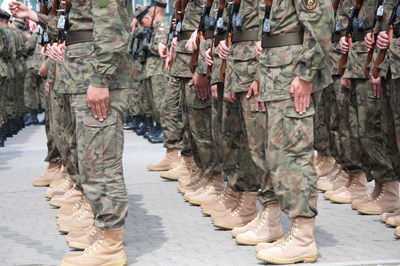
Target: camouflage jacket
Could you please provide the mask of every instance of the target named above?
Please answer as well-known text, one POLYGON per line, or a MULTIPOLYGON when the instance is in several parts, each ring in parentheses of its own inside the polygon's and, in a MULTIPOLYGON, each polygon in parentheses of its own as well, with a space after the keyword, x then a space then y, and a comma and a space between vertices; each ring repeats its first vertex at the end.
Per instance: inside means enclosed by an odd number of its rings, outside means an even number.
MULTIPOLYGON (((257 41, 245 41, 234 43, 230 46, 227 61, 232 61, 233 71, 238 80, 226 80, 227 86, 225 86, 225 92, 239 92, 248 91, 249 88, 252 82, 257 79, 258 61, 256 57, 254 49, 257 41)), ((239 12, 243 19, 242 26, 238 29, 234 30, 232 34, 236 34, 243 32, 255 31, 259 32, 258 39, 261 39, 260 24, 261 20, 260 17, 261 13, 259 4, 259 0, 254 1, 252 0, 242 0, 241 3, 239 12)))
MULTIPOLYGON (((393 38, 387 51, 385 60, 379 67, 380 72, 378 73, 382 77, 387 77, 390 69, 391 79, 396 79, 400 78, 400 38, 393 38)), ((383 5, 384 7, 384 13, 382 19, 379 24, 379 31, 386 30, 388 22, 392 12, 395 1, 384 1, 383 5)), ((398 17, 395 22, 395 28, 400 26, 400 20, 398 17)), ((376 47, 374 52, 378 53, 379 49, 376 47)))
POLYGON ((27 58, 26 60, 28 70, 29 69, 37 69, 37 66, 35 65, 34 58, 34 54, 36 49, 37 43, 37 39, 38 35, 37 34, 33 34, 30 38, 29 37, 25 43, 25 52, 24 50, 25 55, 27 58))
POLYGON ((334 25, 334 18, 331 0, 311 0, 307 1, 295 0, 284 0, 280 1, 274 1, 272 5, 271 15, 270 36, 274 35, 300 32, 304 31, 303 44, 263 49, 260 58, 260 64, 258 77, 260 84, 260 100, 267 101, 283 100, 291 98, 290 89, 292 81, 297 77, 306 81, 312 82, 313 86, 313 92, 324 89, 332 83, 332 78, 327 59, 332 48, 331 41, 331 32, 334 25))
MULTIPOLYGON (((130 1, 121 1, 111 0, 107 1, 93 0, 87 1, 80 0, 74 1, 69 16, 69 27, 67 34, 77 31, 92 30, 94 42, 77 43, 68 46, 64 54, 64 61, 62 73, 62 78, 65 85, 59 92, 64 93, 85 93, 89 85, 101 87, 108 87, 109 89, 122 88, 130 88, 132 84, 133 75, 131 71, 132 63, 128 58, 128 28, 130 24, 127 11, 128 10, 127 3, 130 1)), ((40 16, 39 21, 49 24, 49 19, 46 21, 40 16)))
MULTIPOLYGON (((345 68, 344 78, 359 78, 364 79, 364 72, 365 64, 367 60, 368 51, 365 47, 364 40, 360 41, 352 42, 348 55, 348 59, 345 68)), ((361 8, 358 17, 358 19, 353 21, 353 27, 359 29, 358 32, 370 32, 372 29, 374 17, 374 11, 376 7, 378 0, 363 0, 361 8)))
POLYGON ((161 59, 158 54, 158 43, 166 43, 167 37, 166 33, 168 29, 168 25, 164 17, 158 21, 154 21, 153 26, 153 31, 151 39, 148 50, 149 51, 149 55, 147 59, 145 64, 145 68, 146 76, 149 77, 160 75, 163 75, 162 67, 163 63, 161 59))
MULTIPOLYGON (((138 59, 140 58, 134 58, 132 54, 130 54, 129 59, 132 63, 131 70, 133 72, 134 76, 133 75, 134 80, 139 81, 146 79, 145 71, 145 65, 138 59)), ((130 33, 129 42, 129 49, 131 49, 132 47, 133 53, 137 53, 138 51, 136 50, 140 49, 141 43, 143 39, 142 33, 144 28, 142 27, 137 27, 134 31, 130 33)))
POLYGON ((9 43, 8 36, 6 33, 6 29, 5 27, 0 25, 0 77, 5 78, 9 76, 9 71, 7 63, 7 55, 9 51, 9 43))
MULTIPOLYGON (((191 52, 185 48, 187 40, 182 40, 177 43, 175 48, 173 65, 171 69, 171 75, 177 77, 188 78, 192 78, 193 75, 190 70, 189 66, 191 58, 191 52)), ((188 4, 185 11, 184 19, 182 25, 182 31, 190 31, 192 32, 196 30, 200 22, 201 17, 203 10, 203 0, 189 0, 188 4)))

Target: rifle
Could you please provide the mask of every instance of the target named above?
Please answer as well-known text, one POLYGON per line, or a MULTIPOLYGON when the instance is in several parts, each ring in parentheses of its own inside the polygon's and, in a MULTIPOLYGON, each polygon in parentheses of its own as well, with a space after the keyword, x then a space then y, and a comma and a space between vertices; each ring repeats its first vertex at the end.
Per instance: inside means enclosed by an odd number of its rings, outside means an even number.
MULTIPOLYGON (((234 0, 234 3, 231 12, 229 16, 229 22, 227 28, 226 37, 225 39, 227 47, 230 47, 231 43, 232 32, 234 28, 234 27, 233 23, 234 17, 238 16, 239 11, 241 2, 241 0, 234 0)), ((223 59, 221 64, 220 69, 219 76, 222 83, 224 83, 225 77, 226 63, 226 59, 223 59)))
MULTIPOLYGON (((219 0, 218 5, 218 9, 216 21, 216 30, 212 38, 212 43, 210 49, 210 56, 212 60, 213 58, 213 52, 216 45, 216 40, 215 36, 218 35, 222 34, 223 30, 223 17, 222 19, 224 9, 225 7, 225 0, 219 0)), ((211 65, 207 67, 207 70, 206 75, 208 84, 210 83, 211 79, 211 77, 212 65, 211 65)))
MULTIPOLYGON (((174 12, 171 18, 170 24, 169 31, 166 43, 164 44, 168 47, 169 47, 171 43, 174 36, 174 31, 176 23, 176 12, 174 12)), ((165 61, 163 61, 162 70, 164 70, 165 66, 165 61)), ((165 56, 168 54, 168 49, 166 49, 165 56)), ((175 3, 174 1, 174 5, 175 7, 175 3)))
MULTIPOLYGON (((187 6, 188 2, 188 0, 178 0, 176 4, 176 12, 177 24, 175 28, 175 30, 174 37, 179 36, 180 33, 182 29, 182 25, 184 18, 185 10, 187 6)), ((167 69, 171 69, 173 62, 173 52, 171 48, 170 55, 169 59, 170 57, 169 63, 167 67, 167 69)))
POLYGON ((197 32, 196 41, 196 46, 197 48, 193 51, 192 56, 190 62, 190 70, 193 74, 194 73, 198 59, 200 48, 200 43, 204 40, 205 30, 205 21, 207 18, 209 22, 210 21, 209 17, 213 2, 213 0, 206 0, 206 5, 204 9, 203 13, 201 17, 197 32))
POLYGON ((154 20, 156 11, 156 7, 154 4, 153 9, 154 7, 152 20, 151 22, 151 26, 149 29, 145 29, 144 32, 144 36, 141 49, 140 50, 142 53, 144 59, 147 59, 149 55, 149 47, 151 40, 152 35, 154 30, 154 20))
POLYGON ((379 0, 377 8, 376 8, 374 17, 373 26, 372 30, 371 35, 373 39, 373 43, 372 47, 368 53, 367 60, 364 69, 364 74, 365 78, 368 78, 369 76, 370 64, 373 58, 374 50, 376 40, 375 31, 376 33, 375 27, 378 20, 382 17, 383 13, 383 8, 382 3, 383 5, 383 0, 379 0))
POLYGON ((334 0, 332 5, 333 7, 334 13, 336 16, 337 12, 340 2, 340 0, 334 0))
POLYGON ((39 0, 40 4, 40 13, 46 15, 48 15, 48 11, 47 7, 48 5, 48 1, 46 0, 39 0))
MULTIPOLYGON (((351 17, 350 18, 346 32, 345 37, 347 39, 349 46, 349 50, 351 46, 352 37, 352 34, 354 30, 353 23, 354 19, 357 18, 362 5, 363 0, 355 0, 355 2, 351 17)), ((343 67, 347 62, 348 56, 348 52, 346 53, 341 55, 341 58, 339 64, 338 71, 341 77, 342 75, 343 77, 344 71, 343 67)))
MULTIPOLYGON (((394 5, 392 13, 388 23, 386 33, 388 34, 389 38, 389 46, 393 36, 393 25, 397 17, 397 10, 399 6, 400 1, 398 0, 397 0, 395 5, 394 5)), ((381 49, 379 52, 372 71, 373 75, 374 78, 378 78, 379 73, 378 68, 380 64, 384 61, 386 54, 387 49, 381 49)))

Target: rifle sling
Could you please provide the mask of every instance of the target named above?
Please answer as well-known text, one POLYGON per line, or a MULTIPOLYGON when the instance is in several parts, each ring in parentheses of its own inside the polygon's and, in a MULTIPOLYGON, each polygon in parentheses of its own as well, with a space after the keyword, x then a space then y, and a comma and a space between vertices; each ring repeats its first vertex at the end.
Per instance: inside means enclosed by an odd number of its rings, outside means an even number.
POLYGON ((181 31, 178 36, 178 41, 187 40, 189 40, 193 31, 181 31))
POLYGON ((345 36, 345 31, 340 31, 342 32, 334 32, 332 35, 332 43, 338 42, 340 41, 341 37, 345 36))
POLYGON ((86 30, 84 31, 76 31, 68 32, 67 36, 66 37, 66 46, 73 44, 87 42, 93 42, 93 31, 91 30, 86 30))
POLYGON ((249 41, 257 41, 259 36, 259 34, 258 30, 254 30, 250 31, 237 31, 232 33, 232 43, 242 42, 249 41))
POLYGON ((264 35, 262 39, 262 48, 271 48, 287 46, 294 45, 298 45, 303 44, 304 31, 299 31, 301 32, 296 32, 284 34, 276 35, 264 35))

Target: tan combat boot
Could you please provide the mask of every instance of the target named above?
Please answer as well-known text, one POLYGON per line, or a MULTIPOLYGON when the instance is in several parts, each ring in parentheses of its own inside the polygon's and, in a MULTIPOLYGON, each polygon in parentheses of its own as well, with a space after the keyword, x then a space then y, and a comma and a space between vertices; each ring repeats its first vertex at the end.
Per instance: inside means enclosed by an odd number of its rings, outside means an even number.
POLYGON ((86 196, 82 194, 81 198, 75 204, 71 205, 66 205, 57 210, 56 214, 56 218, 58 218, 62 216, 70 216, 81 208, 81 206, 86 199, 86 196))
POLYGON ((298 217, 294 219, 293 218, 290 230, 284 238, 284 241, 279 241, 279 244, 274 244, 269 248, 259 250, 257 254, 258 259, 269 263, 278 264, 290 264, 300 262, 308 263, 315 262, 318 256, 318 252, 313 234, 315 218, 302 218, 298 217))
POLYGON ((93 229, 94 225, 90 225, 81 231, 73 231, 69 232, 66 236, 66 241, 69 242, 74 239, 82 237, 87 234, 93 229))
POLYGON ((214 216, 214 226, 223 229, 228 229, 230 230, 236 227, 240 227, 245 225, 253 220, 257 215, 256 203, 257 201, 258 192, 249 192, 247 191, 242 193, 237 207, 233 212, 228 211, 222 216, 214 216))
POLYGON ((283 237, 283 232, 280 220, 281 209, 278 203, 270 203, 262 209, 261 213, 259 217, 258 221, 254 227, 247 231, 237 235, 236 240, 237 244, 248 245, 256 245, 262 242, 270 242, 275 241, 283 237))
POLYGON ((240 227, 236 227, 232 229, 231 233, 232 237, 236 238, 237 236, 246 232, 257 227, 257 223, 258 224, 261 217, 262 212, 264 207, 262 206, 260 211, 259 211, 257 215, 252 221, 245 225, 240 227))
POLYGON ((190 198, 203 192, 203 191, 210 182, 210 180, 203 174, 201 178, 196 182, 190 186, 188 186, 187 185, 186 190, 189 191, 184 194, 184 199, 189 202, 190 198))
POLYGON ((124 250, 123 243, 123 229, 115 230, 105 229, 101 229, 95 242, 81 253, 76 254, 72 253, 66 254, 61 262, 61 266, 121 266, 126 265, 126 254, 124 250))
MULTIPOLYGON (((194 163, 192 163, 191 166, 189 175, 183 176, 182 175, 179 179, 178 178, 179 186, 186 186, 195 182, 199 180, 200 179, 202 174, 203 174, 201 169, 194 163)), ((178 190, 179 192, 179 187, 178 190)))
POLYGON ((318 154, 315 160, 313 161, 315 162, 314 166, 318 177, 327 175, 330 171, 332 171, 335 164, 335 160, 333 157, 329 156, 323 156, 318 154))
MULTIPOLYGON (((364 197, 371 193, 366 177, 364 173, 365 172, 359 172, 355 173, 351 173, 350 176, 351 181, 349 186, 344 188, 344 190, 329 196, 329 200, 336 203, 349 204, 354 200, 360 198, 364 197)), ((337 190, 338 191, 341 189, 337 190)))
POLYGON ((168 147, 165 155, 161 160, 156 163, 151 163, 146 166, 146 168, 150 171, 165 171, 170 170, 177 166, 179 163, 178 149, 168 149, 168 147))
POLYGON ((209 202, 215 199, 220 195, 223 194, 225 187, 225 182, 220 174, 211 178, 212 180, 205 188, 200 194, 194 196, 189 198, 189 203, 193 205, 199 206, 204 202, 209 202))
POLYGON ((174 168, 168 171, 164 172, 163 171, 160 175, 161 178, 169 180, 176 181, 182 176, 187 176, 190 172, 191 164, 195 162, 194 161, 192 156, 181 156, 181 158, 179 164, 174 168))
POLYGON ((58 185, 54 187, 49 187, 46 191, 45 197, 50 199, 55 196, 58 195, 63 195, 66 193, 73 187, 74 183, 69 177, 70 176, 68 176, 64 178, 63 182, 58 185))
POLYGON ((387 225, 395 227, 400 226, 400 214, 392 216, 391 216, 386 219, 386 223, 387 225))
POLYGON ((68 243, 70 247, 75 249, 82 250, 86 249, 90 246, 96 241, 101 230, 101 229, 98 228, 94 226, 91 226, 90 230, 85 234, 84 234, 79 237, 74 237, 70 236, 68 243))
POLYGON ((80 209, 71 216, 61 216, 57 221, 57 225, 59 225, 59 231, 64 233, 68 233, 74 231, 82 231, 89 226, 93 224, 94 220, 94 216, 90 206, 86 199, 85 202, 82 204, 80 209))
POLYGON ((375 185, 374 189, 371 194, 368 195, 358 199, 353 200, 351 204, 352 209, 357 210, 360 205, 365 203, 373 201, 375 198, 379 196, 381 188, 381 184, 377 183, 375 183, 375 185))
POLYGON ((396 212, 391 212, 383 213, 380 217, 380 219, 381 221, 386 223, 386 220, 390 217, 394 216, 398 216, 400 215, 400 211, 394 211, 396 212))
POLYGON ((73 205, 81 199, 82 193, 80 190, 76 189, 76 188, 75 184, 71 189, 64 194, 55 196, 50 200, 50 205, 57 207, 62 207, 68 205, 73 205))
POLYGON ((397 180, 393 180, 383 183, 381 186, 380 192, 378 196, 371 201, 363 203, 358 206, 357 211, 362 214, 379 215, 385 212, 389 212, 394 211, 400 209, 399 188, 399 183, 397 180))
POLYGON ((332 191, 336 190, 341 187, 346 185, 348 183, 349 177, 347 173, 343 170, 339 164, 335 164, 335 165, 332 171, 327 175, 319 178, 317 182, 317 188, 322 191, 332 191))
POLYGON ((194 173, 189 176, 190 180, 187 184, 179 183, 177 189, 180 193, 184 194, 189 192, 193 192, 197 190, 202 186, 204 182, 208 180, 208 179, 204 174, 204 173, 200 168, 199 171, 194 173))
POLYGON ((239 200, 240 196, 240 192, 233 191, 231 188, 227 188, 224 193, 219 198, 212 202, 205 202, 203 207, 202 210, 204 214, 212 216, 218 216, 217 213, 221 214, 226 212, 227 211, 232 211, 237 207, 239 200))
POLYGON ((47 170, 38 178, 34 179, 32 183, 34 185, 32 186, 38 187, 49 186, 52 181, 56 180, 61 178, 60 171, 62 163, 49 163, 48 166, 47 170))
POLYGON ((60 178, 57 178, 50 183, 49 187, 52 188, 53 188, 59 185, 64 182, 65 178, 68 176, 68 172, 66 168, 62 165, 60 171, 60 178))
POLYGON ((394 232, 394 235, 400 238, 400 226, 397 226, 394 232))

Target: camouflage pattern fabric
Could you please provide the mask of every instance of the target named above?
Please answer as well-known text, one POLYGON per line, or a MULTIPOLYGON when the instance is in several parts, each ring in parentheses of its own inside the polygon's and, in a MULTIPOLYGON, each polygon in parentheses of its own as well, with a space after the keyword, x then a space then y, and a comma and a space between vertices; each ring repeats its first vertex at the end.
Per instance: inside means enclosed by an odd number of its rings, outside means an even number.
POLYGON ((29 69, 26 74, 25 76, 24 83, 24 98, 25 106, 30 109, 38 109, 40 106, 40 93, 39 95, 40 86, 42 82, 42 77, 38 75, 37 71, 35 71, 31 69, 29 69))
POLYGON ((211 115, 211 127, 212 135, 214 143, 216 150, 218 160, 215 168, 220 172, 222 172, 223 162, 223 150, 222 139, 223 141, 222 132, 222 118, 224 95, 224 87, 223 83, 217 83, 218 100, 212 98, 211 115))

